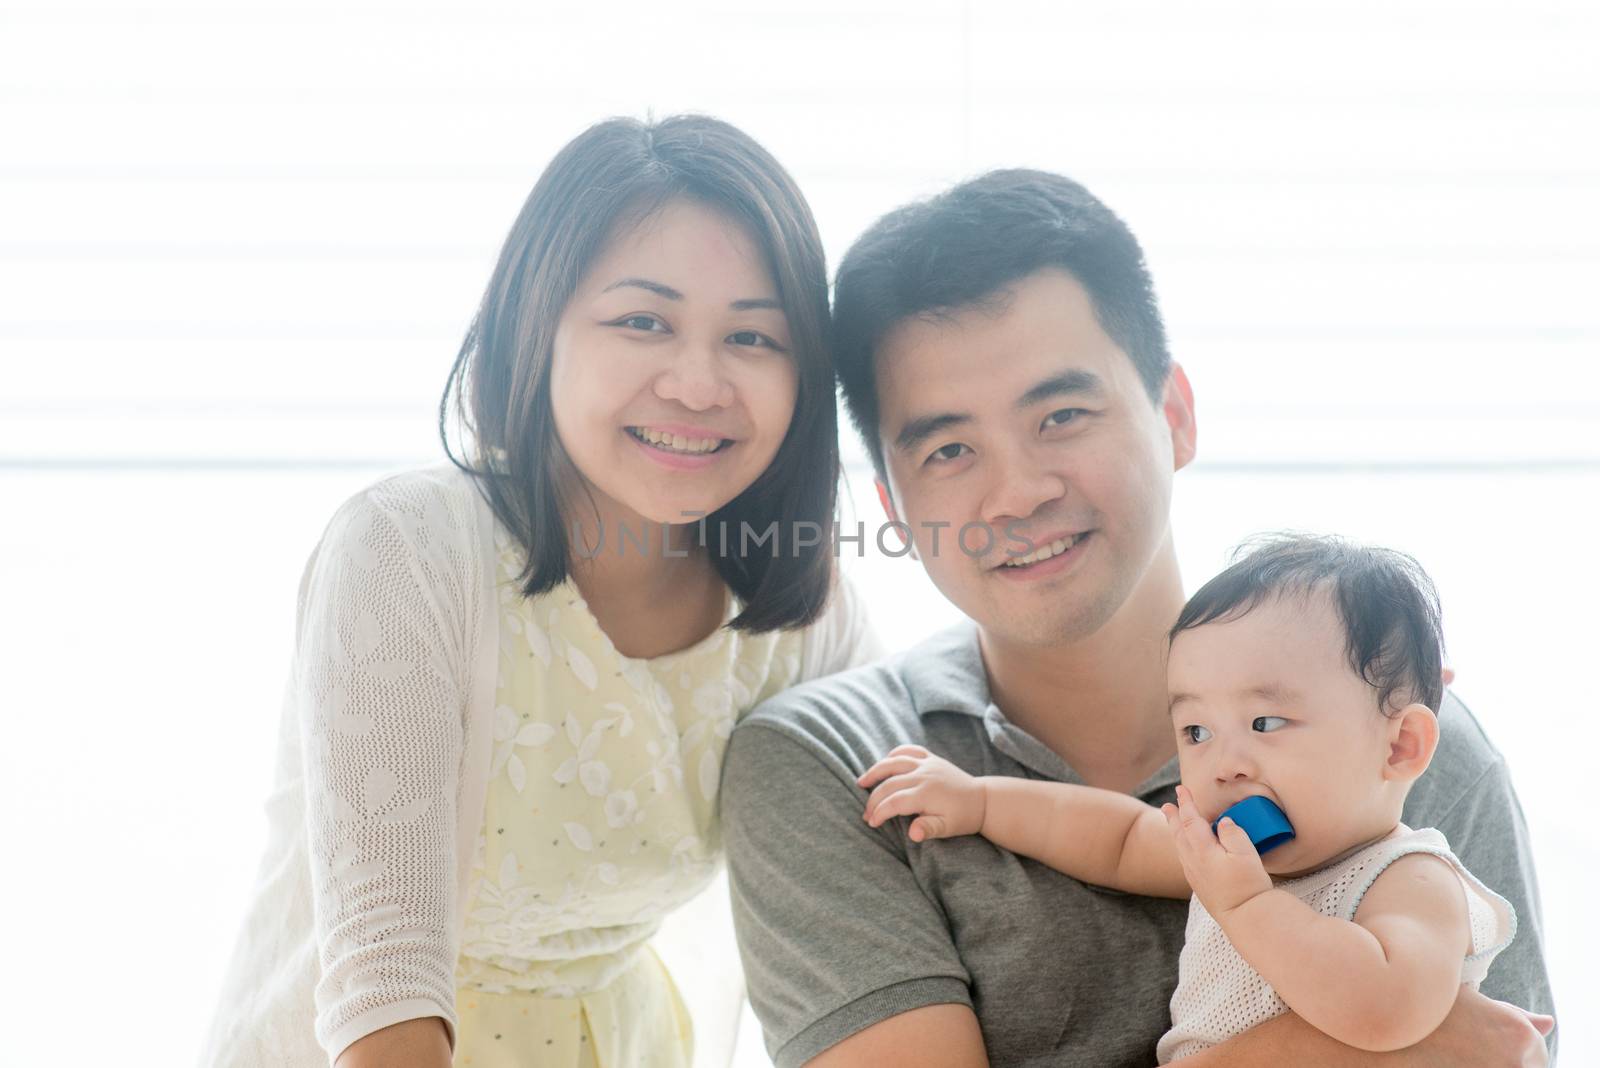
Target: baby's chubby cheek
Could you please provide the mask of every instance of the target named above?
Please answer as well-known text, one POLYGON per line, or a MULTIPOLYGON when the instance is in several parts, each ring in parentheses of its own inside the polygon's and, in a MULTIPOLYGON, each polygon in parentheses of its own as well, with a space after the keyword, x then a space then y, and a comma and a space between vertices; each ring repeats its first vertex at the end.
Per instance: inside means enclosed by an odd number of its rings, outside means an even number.
POLYGON ((1209 822, 1214 822, 1226 806, 1210 778, 1201 774, 1189 774, 1180 767, 1180 783, 1187 788, 1202 816, 1209 822))

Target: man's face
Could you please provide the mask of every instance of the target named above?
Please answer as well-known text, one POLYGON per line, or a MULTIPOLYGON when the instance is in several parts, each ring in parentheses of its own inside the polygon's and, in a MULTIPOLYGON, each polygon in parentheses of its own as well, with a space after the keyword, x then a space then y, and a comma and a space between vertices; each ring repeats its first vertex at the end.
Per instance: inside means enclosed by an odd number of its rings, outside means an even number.
POLYGON ((950 316, 906 319, 890 332, 877 353, 876 376, 887 483, 879 492, 892 516, 911 526, 914 546, 931 579, 946 597, 993 636, 1022 644, 1052 644, 1090 635, 1110 619, 1138 588, 1167 538, 1172 474, 1194 456, 1193 405, 1180 370, 1169 377, 1161 404, 1151 402, 1128 355, 1104 333, 1082 284, 1062 270, 1046 269, 1021 279, 992 303, 958 310, 950 316), (1017 566, 1031 551, 1048 557, 1017 566))

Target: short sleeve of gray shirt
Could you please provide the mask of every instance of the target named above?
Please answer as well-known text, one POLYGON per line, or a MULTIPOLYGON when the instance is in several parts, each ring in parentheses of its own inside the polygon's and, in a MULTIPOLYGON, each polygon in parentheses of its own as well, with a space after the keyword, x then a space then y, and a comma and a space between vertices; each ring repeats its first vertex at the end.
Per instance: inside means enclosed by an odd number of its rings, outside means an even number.
MULTIPOLYGON (((956 1003, 974 1008, 993 1064, 1149 1067, 1166 1022, 1188 903, 1139 897, 1091 887, 975 837, 910 843, 903 818, 873 830, 861 819, 866 795, 855 778, 898 743, 919 743, 971 772, 1073 781, 1078 778, 1054 753, 1009 723, 989 701, 973 626, 964 623, 888 660, 797 687, 761 705, 738 725, 729 744, 720 794, 734 913, 751 1000, 778 1068, 797 1067, 845 1038, 894 1015, 928 1005, 956 1003)), ((1444 703, 1440 752, 1409 798, 1404 820, 1413 827, 1438 826, 1472 872, 1511 901, 1520 920, 1516 939, 1491 968, 1483 993, 1541 1011, 1552 1011, 1528 836, 1503 762, 1468 711, 1451 694, 1444 703)), ((1171 799, 1177 776, 1175 759, 1134 792, 1153 805, 1171 799)))

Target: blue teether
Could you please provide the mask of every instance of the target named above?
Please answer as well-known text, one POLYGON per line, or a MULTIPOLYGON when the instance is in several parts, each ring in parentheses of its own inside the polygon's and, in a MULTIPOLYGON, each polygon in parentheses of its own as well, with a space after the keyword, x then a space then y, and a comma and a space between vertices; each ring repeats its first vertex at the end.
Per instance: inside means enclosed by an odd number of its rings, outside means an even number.
POLYGON ((1292 826, 1280 808, 1268 798, 1258 795, 1246 798, 1225 810, 1212 825, 1213 833, 1223 817, 1230 818, 1247 833, 1259 853, 1264 854, 1296 837, 1292 826))

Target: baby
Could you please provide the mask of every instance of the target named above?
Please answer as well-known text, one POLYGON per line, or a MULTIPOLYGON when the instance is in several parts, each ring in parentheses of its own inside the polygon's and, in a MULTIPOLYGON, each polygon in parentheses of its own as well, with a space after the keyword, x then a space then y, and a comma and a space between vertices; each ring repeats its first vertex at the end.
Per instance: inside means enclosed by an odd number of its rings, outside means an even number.
POLYGON ((868 824, 910 815, 912 841, 975 834, 1087 882, 1131 893, 1191 899, 1170 1028, 1156 1048, 1162 1065, 1217 1044, 1287 1010, 1344 1044, 1371 1051, 1401 1049, 1429 1035, 1446 1017, 1463 984, 1476 985, 1515 932, 1511 905, 1468 873, 1436 829, 1412 830, 1399 821, 1407 791, 1428 766, 1437 742, 1442 658, 1437 596, 1429 579, 1409 556, 1327 538, 1280 536, 1260 543, 1194 594, 1171 631, 1168 664, 1169 701, 1182 775, 1176 803, 1157 809, 1117 792, 1055 782, 971 775, 916 746, 900 746, 862 775, 868 824), (1261 855, 1244 828, 1220 814, 1251 796, 1273 802, 1292 824, 1293 837, 1261 855))

